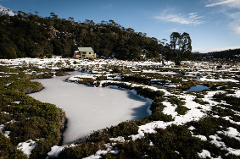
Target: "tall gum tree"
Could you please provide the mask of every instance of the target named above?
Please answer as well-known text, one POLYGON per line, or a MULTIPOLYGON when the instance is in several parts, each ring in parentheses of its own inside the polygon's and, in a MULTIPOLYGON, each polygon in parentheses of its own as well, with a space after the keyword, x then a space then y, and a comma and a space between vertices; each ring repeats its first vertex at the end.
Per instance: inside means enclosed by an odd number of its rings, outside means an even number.
POLYGON ((181 34, 177 32, 173 32, 170 36, 170 40, 171 48, 174 49, 174 54, 176 54, 176 47, 178 44, 178 50, 177 55, 175 60, 175 64, 178 65, 180 65, 181 61, 181 57, 183 57, 179 55, 181 54, 182 56, 184 53, 185 52, 190 51, 191 53, 192 49, 191 42, 192 44, 192 42, 189 34, 185 32, 181 34))
MULTIPOLYGON (((173 32, 170 36, 170 40, 171 48, 174 49, 174 54, 176 54, 176 46, 180 43, 178 42, 179 40, 181 35, 179 35, 181 34, 177 32, 173 32)), ((176 65, 180 65, 180 63, 179 60, 180 62, 179 57, 179 53, 178 53, 175 59, 175 63, 176 65)))

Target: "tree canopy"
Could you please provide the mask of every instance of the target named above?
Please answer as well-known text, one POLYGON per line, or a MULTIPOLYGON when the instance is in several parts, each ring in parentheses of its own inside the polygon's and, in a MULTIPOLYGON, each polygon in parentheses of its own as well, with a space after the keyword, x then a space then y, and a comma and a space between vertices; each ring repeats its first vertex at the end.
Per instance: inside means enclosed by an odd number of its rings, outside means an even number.
POLYGON ((178 44, 178 50, 177 55, 175 59, 175 63, 176 65, 180 65, 180 63, 182 59, 182 57, 190 56, 188 55, 191 54, 192 49, 191 42, 192 42, 189 34, 185 32, 181 34, 177 32, 173 32, 170 36, 170 44, 172 45, 170 45, 172 49, 173 49, 175 54, 176 54, 176 48, 178 44))
MULTIPOLYGON (((32 57, 49 57, 53 55, 61 55, 64 57, 72 57, 75 50, 80 46, 87 47, 92 47, 99 57, 106 58, 113 56, 116 58, 124 60, 139 60, 149 58, 154 58, 158 60, 160 59, 161 52, 164 46, 160 42, 159 40, 153 37, 147 37, 146 33, 136 32, 131 28, 125 28, 111 19, 108 21, 101 21, 101 23, 96 23, 91 20, 87 19, 83 22, 77 21, 79 22, 74 21, 74 18, 70 17, 66 19, 59 18, 55 13, 51 12, 49 17, 41 17, 36 14, 26 13, 19 11, 14 16, 10 16, 4 13, 0 14, 0 58, 9 58, 32 57)), ((174 57, 175 57, 169 47, 167 47, 165 56, 168 61, 174 57)))

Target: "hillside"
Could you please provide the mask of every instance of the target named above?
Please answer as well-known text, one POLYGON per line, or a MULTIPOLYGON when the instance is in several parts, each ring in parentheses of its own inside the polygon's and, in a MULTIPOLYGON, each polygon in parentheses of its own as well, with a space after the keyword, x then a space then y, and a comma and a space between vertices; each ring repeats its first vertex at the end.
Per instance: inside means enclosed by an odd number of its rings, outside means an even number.
POLYGON ((69 17, 68 20, 60 18, 52 12, 49 17, 41 17, 35 14, 29 14, 19 11, 13 16, 1 13, 0 18, 0 58, 9 58, 32 57, 41 57, 55 55, 61 55, 64 57, 72 57, 74 50, 76 50, 78 46, 91 46, 99 57, 110 57, 114 52, 114 56, 119 59, 131 59, 139 60, 143 54, 150 58, 159 58, 159 55, 163 46, 159 43, 158 39, 151 37, 147 37, 145 33, 136 32, 131 28, 125 28, 118 24, 112 20, 102 22, 97 24, 92 21, 87 19, 83 22, 76 22, 73 18, 69 17))
POLYGON ((225 60, 231 60, 238 61, 240 60, 239 56, 240 58, 240 48, 238 49, 232 49, 220 51, 211 52, 205 53, 195 54, 196 59, 199 60, 220 60, 218 59, 225 60))

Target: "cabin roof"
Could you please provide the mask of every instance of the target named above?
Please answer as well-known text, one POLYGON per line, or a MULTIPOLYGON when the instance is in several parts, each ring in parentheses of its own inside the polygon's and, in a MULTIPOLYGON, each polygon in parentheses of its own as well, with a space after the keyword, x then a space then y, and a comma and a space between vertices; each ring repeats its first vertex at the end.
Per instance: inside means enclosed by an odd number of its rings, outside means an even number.
POLYGON ((78 51, 83 52, 94 52, 92 47, 78 47, 78 51))

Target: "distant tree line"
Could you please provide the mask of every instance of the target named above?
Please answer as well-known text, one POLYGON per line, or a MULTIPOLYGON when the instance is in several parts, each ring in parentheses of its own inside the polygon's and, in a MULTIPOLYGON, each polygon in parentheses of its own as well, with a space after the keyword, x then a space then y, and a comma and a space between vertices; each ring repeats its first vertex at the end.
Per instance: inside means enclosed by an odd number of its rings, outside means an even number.
MULTIPOLYGON (((70 17, 66 19, 59 18, 55 13, 51 12, 49 17, 42 17, 38 16, 38 11, 34 14, 17 11, 14 16, 9 16, 8 14, 0 13, 0 58, 9 58, 32 57, 50 57, 53 55, 60 55, 64 57, 72 57, 74 50, 81 46, 92 47, 99 57, 106 58, 113 56, 116 58, 124 60, 136 60, 153 59, 160 60, 161 54, 164 54, 164 59, 169 60, 174 60, 179 50, 174 51, 170 45, 163 45, 160 40, 153 37, 147 37, 146 33, 136 32, 131 28, 125 28, 113 20, 105 21, 101 21, 101 23, 95 23, 91 20, 86 19, 84 22, 74 21, 74 18, 70 17)), ((180 56, 184 59, 193 59, 191 52, 185 52, 180 56)))
POLYGON ((204 53, 194 53, 194 57, 198 60, 230 60, 239 61, 240 59, 240 48, 238 49, 231 49, 227 50, 219 51, 204 53))

